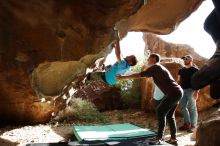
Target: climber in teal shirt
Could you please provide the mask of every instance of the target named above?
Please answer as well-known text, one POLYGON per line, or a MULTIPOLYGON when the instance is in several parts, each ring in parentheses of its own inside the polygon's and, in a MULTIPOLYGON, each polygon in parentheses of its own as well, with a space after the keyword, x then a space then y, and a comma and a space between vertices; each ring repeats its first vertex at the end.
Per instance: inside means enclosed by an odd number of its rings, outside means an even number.
POLYGON ((112 66, 110 69, 105 72, 105 79, 108 84, 112 85, 116 83, 117 81, 115 77, 120 74, 121 76, 121 74, 125 74, 129 69, 130 71, 130 65, 124 60, 123 60, 119 63, 117 62, 113 65, 112 66))
POLYGON ((89 78, 87 79, 92 80, 102 80, 109 84, 109 85, 113 85, 116 84, 117 81, 116 78, 117 75, 122 75, 126 73, 126 72, 130 70, 130 67, 136 65, 137 61, 136 57, 134 55, 126 56, 126 57, 122 59, 121 54, 120 48, 120 44, 119 42, 120 40, 118 35, 118 31, 116 31, 117 36, 114 44, 116 59, 117 57, 117 62, 115 63, 108 69, 104 72, 100 72, 90 73, 89 78))

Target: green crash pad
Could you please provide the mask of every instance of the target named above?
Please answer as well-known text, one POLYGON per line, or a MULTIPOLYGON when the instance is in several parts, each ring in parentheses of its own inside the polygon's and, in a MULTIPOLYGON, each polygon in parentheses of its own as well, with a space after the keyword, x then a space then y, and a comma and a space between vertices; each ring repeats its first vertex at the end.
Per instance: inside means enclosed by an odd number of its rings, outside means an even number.
POLYGON ((156 136, 156 133, 148 129, 139 127, 135 125, 128 123, 124 123, 126 124, 120 124, 106 125, 88 126, 74 126, 73 128, 73 132, 76 137, 78 141, 104 141, 119 140, 123 140, 128 139, 145 137, 148 138, 156 136))

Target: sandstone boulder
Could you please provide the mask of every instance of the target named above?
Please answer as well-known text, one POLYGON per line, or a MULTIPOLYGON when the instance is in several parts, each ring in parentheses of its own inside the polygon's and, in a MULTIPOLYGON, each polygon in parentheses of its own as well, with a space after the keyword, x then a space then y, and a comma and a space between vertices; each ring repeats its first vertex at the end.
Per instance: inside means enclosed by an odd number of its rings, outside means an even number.
POLYGON ((123 107, 123 102, 121 98, 120 91, 120 89, 115 87, 112 87, 105 83, 101 81, 94 81, 85 86, 79 90, 75 93, 73 94, 73 98, 79 98, 86 99, 94 103, 99 111, 111 110, 118 109, 122 109, 123 107))
POLYGON ((207 120, 201 122, 197 130, 196 137, 196 146, 219 146, 220 144, 219 134, 220 132, 220 110, 217 111, 211 115, 210 116, 207 120))

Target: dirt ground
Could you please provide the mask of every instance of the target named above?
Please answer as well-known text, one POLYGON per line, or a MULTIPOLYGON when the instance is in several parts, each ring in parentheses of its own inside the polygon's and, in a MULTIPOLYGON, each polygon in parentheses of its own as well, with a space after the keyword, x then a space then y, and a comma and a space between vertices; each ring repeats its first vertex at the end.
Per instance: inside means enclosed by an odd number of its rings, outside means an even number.
MULTIPOLYGON (((38 143, 57 142, 75 140, 75 139, 72 133, 72 127, 75 125, 90 125, 101 124, 99 123, 88 123, 77 121, 73 121, 71 122, 65 122, 59 123, 57 122, 53 123, 41 124, 37 125, 15 126, 2 126, 0 129, 0 146, 24 146, 29 143, 38 143)), ((157 127, 157 121, 154 113, 146 113, 141 111, 135 110, 121 110, 123 111, 114 110, 116 111, 104 112, 103 115, 109 118, 110 122, 104 124, 119 123, 133 123, 142 127, 145 127, 156 131, 157 127)), ((191 138, 196 135, 192 133, 183 132, 179 131, 177 133, 178 145, 185 145, 190 146, 195 144, 195 139, 191 138)), ((213 107, 203 112, 199 112, 199 121, 203 120, 218 108, 213 107)), ((177 126, 182 126, 182 117, 177 115, 176 118, 177 122, 177 126)), ((165 139, 169 139, 169 131, 166 127, 165 139)))

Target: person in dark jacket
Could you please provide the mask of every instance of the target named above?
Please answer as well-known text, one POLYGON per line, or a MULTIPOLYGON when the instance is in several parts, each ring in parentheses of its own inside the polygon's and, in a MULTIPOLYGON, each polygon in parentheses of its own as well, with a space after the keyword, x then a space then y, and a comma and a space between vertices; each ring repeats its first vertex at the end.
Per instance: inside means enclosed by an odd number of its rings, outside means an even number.
POLYGON ((153 53, 149 56, 148 61, 148 65, 150 65, 150 67, 146 70, 142 72, 130 75, 126 75, 122 76, 120 75, 115 78, 120 79, 132 79, 144 77, 152 77, 155 83, 159 89, 163 92, 164 96, 160 102, 160 104, 156 107, 156 111, 158 120, 158 134, 156 138, 151 140, 149 144, 161 144, 163 137, 165 127, 167 119, 167 121, 169 125, 171 136, 170 140, 167 142, 174 144, 178 143, 177 142, 176 137, 176 129, 175 112, 178 104, 183 95, 183 92, 181 87, 179 86, 170 73, 164 66, 160 64, 160 55, 158 54, 153 53))

